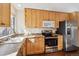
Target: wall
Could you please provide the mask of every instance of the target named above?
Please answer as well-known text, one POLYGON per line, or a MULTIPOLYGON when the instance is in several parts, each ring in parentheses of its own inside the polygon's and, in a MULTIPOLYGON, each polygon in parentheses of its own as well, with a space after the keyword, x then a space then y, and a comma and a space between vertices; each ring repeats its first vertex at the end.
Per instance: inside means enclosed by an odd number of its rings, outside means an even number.
POLYGON ((0 27, 0 34, 2 34, 2 32, 5 28, 4 27, 0 27))
POLYGON ((24 20, 24 10, 23 9, 21 10, 16 9, 16 7, 14 7, 13 3, 11 6, 11 16, 14 16, 16 21, 15 22, 15 32, 18 33, 23 33, 24 31, 24 23, 25 25, 24 20))
POLYGON ((16 32, 19 33, 24 33, 25 27, 25 18, 24 9, 20 10, 18 10, 16 16, 16 32))
MULTIPOLYGON (((17 11, 15 7, 11 4, 11 25, 13 28, 13 19, 14 20, 13 17, 16 17, 17 11)), ((16 27, 15 27, 14 31, 16 32, 16 27)), ((16 21, 14 21, 15 22, 15 26, 16 25, 16 21)))

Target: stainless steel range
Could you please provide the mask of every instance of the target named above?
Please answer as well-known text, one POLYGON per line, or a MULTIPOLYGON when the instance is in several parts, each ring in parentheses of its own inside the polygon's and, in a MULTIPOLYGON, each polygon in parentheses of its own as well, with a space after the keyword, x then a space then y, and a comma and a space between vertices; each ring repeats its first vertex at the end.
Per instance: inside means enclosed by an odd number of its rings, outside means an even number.
POLYGON ((53 36, 52 34, 52 30, 43 30, 42 33, 44 35, 45 39, 45 52, 55 52, 59 50, 57 48, 58 44, 58 39, 57 35, 53 36))

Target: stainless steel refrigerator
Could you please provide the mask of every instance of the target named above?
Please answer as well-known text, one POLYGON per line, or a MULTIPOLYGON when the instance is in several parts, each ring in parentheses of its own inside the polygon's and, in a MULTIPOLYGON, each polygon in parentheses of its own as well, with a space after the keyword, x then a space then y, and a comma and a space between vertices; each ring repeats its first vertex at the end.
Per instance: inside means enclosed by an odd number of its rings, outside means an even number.
POLYGON ((60 22, 59 23, 59 33, 63 35, 64 42, 63 40, 63 42, 64 46, 63 44, 64 50, 65 51, 70 51, 77 50, 78 49, 77 44, 77 38, 78 40, 77 35, 77 30, 78 32, 77 27, 77 22, 75 21, 62 21, 60 22))

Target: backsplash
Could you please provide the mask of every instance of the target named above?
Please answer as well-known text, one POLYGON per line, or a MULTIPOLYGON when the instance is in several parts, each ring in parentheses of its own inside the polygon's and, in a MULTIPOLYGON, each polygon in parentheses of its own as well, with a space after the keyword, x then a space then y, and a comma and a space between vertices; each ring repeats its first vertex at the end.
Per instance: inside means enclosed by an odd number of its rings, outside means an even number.
POLYGON ((0 27, 0 35, 4 29, 4 27, 0 27))
POLYGON ((37 33, 41 33, 42 30, 52 30, 54 34, 56 30, 57 29, 49 28, 26 28, 25 34, 26 32, 26 34, 37 33))
POLYGON ((12 34, 13 32, 13 30, 9 27, 0 27, 0 35, 12 34))

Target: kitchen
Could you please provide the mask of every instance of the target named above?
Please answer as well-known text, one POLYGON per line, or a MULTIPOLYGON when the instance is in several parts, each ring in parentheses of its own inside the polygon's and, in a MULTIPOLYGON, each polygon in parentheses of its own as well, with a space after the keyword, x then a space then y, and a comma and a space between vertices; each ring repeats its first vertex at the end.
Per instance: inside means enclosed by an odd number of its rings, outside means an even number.
MULTIPOLYGON (((64 24, 62 27, 60 25, 60 22, 64 21, 69 22, 71 22, 67 24, 70 24, 74 22, 76 24, 74 28, 78 29, 79 30, 78 28, 79 24, 75 22, 79 22, 78 20, 79 16, 79 14, 78 10, 74 11, 69 10, 65 10, 64 6, 62 7, 61 7, 62 4, 57 4, 59 3, 53 4, 55 3, 23 3, 25 4, 14 3, 10 4, 4 3, 5 4, 0 4, 0 11, 1 9, 0 13, 1 17, 0 22, 0 50, 2 53, 0 53, 0 55, 8 56, 12 55, 23 56, 31 55, 48 54, 52 53, 59 52, 63 51, 65 46, 67 47, 67 40, 66 42, 63 34, 61 29, 61 31, 59 31, 60 29, 60 26, 62 28, 64 26, 65 28, 64 24), (54 8, 58 8, 60 9, 54 9, 54 8), (5 10, 6 7, 6 12, 5 10), (62 8, 60 8, 58 7, 60 7, 62 8), (3 20, 4 19, 6 20, 3 20)), ((72 46, 71 40, 72 41, 76 42, 73 44, 76 45, 78 48, 79 44, 78 45, 79 40, 77 38, 79 37, 76 35, 74 40, 69 39, 72 46)), ((63 4, 67 7, 72 7, 68 4, 63 4)), ((69 30, 69 33, 71 36, 70 31, 72 30, 69 30)), ((79 34, 78 32, 74 32, 74 33, 79 34)), ((75 4, 70 4, 73 5, 78 6, 75 4)), ((75 49, 78 50, 78 49, 79 48, 75 49)), ((66 35, 65 36, 67 39, 66 35)), ((76 6, 75 8, 77 8, 76 6)), ((66 29, 65 31, 67 31, 66 29)))

